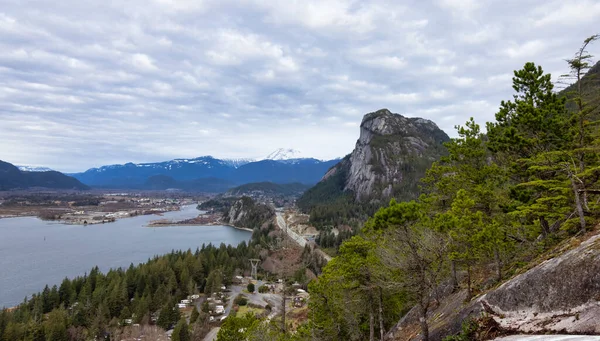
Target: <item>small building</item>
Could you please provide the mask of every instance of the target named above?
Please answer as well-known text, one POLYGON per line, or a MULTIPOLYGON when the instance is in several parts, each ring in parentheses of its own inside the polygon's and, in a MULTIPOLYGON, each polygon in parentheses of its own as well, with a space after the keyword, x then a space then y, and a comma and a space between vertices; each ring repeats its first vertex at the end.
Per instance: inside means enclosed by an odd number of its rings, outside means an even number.
POLYGON ((177 304, 177 305, 179 309, 183 309, 187 307, 187 304, 181 303, 177 304))
POLYGON ((225 311, 224 306, 222 305, 217 305, 215 308, 215 314, 223 314, 225 311))
POLYGON ((191 300, 187 299, 182 300, 180 302, 181 304, 185 304, 187 305, 191 304, 191 300))

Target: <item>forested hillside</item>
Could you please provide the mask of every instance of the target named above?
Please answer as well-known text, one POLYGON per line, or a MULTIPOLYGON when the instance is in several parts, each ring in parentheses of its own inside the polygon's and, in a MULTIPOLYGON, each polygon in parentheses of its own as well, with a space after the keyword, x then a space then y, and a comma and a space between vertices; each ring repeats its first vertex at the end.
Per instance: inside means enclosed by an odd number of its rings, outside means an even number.
POLYGON ((38 187, 60 189, 65 189, 86 190, 90 188, 83 184, 76 179, 56 171, 30 172, 26 171, 22 171, 18 168, 10 163, 6 162, 0 160, 0 191, 16 189, 28 189, 32 187, 38 187))
MULTIPOLYGON (((464 290, 467 300, 493 284, 500 282, 521 269, 538 255, 570 236, 582 235, 594 228, 599 218, 600 136, 597 124, 599 117, 593 113, 592 98, 581 96, 588 88, 575 86, 579 91, 569 93, 571 102, 567 103, 563 93, 556 94, 549 74, 533 63, 526 63, 522 70, 515 71, 513 80, 514 98, 502 102, 495 121, 486 123, 487 134, 483 133, 479 124, 472 119, 457 128, 458 137, 445 144, 449 153, 427 171, 421 196, 417 201, 405 202, 392 201, 369 220, 359 234, 343 244, 337 257, 326 266, 320 278, 311 284, 311 320, 314 324, 313 330, 319 340, 349 339, 353 340, 380 339, 402 315, 412 308, 421 324, 420 338, 427 340, 429 335, 428 317, 447 286, 452 290, 464 290)), ((575 73, 586 67, 586 58, 568 63, 575 73)), ((460 339, 474 339, 479 321, 475 319, 471 333, 460 339)))
POLYGON ((134 323, 149 324, 153 321, 166 330, 175 325, 179 320, 179 312, 174 309, 176 303, 194 293, 219 291, 222 284, 228 284, 234 274, 245 269, 248 265, 247 259, 257 256, 256 247, 242 243, 237 248, 223 245, 219 247, 208 245, 194 251, 179 251, 149 260, 147 263, 136 266, 132 265, 127 269, 112 270, 105 274, 94 268, 87 275, 70 280, 66 278, 60 286, 48 287, 11 312, 4 310, 0 316, 0 340, 84 340, 91 339, 95 336, 107 336, 116 331, 125 319, 132 318, 134 323))

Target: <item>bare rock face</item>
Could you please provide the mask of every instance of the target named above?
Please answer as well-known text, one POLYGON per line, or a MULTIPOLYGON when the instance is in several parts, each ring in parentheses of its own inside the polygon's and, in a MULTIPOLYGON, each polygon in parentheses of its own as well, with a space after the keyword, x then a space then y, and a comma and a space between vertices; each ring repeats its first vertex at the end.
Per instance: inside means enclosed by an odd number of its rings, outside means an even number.
POLYGON ((560 332, 590 334, 600 334, 600 235, 596 235, 583 243, 578 247, 559 256, 546 261, 523 274, 517 276, 483 297, 479 300, 497 314, 495 318, 503 328, 529 333, 550 332, 560 332))
POLYGON ((235 201, 223 217, 225 222, 234 226, 253 229, 261 226, 273 218, 275 214, 271 208, 265 204, 257 203, 252 199, 248 197, 243 197, 235 201))
MULTIPOLYGON (((595 335, 600 334, 600 235, 595 235, 575 248, 543 262, 529 270, 508 280, 499 287, 466 303, 466 289, 452 294, 443 293, 440 305, 429 313, 430 341, 442 340, 446 336, 460 333, 462 322, 469 318, 478 318, 485 314, 492 317, 500 330, 513 334, 580 334, 595 335)), ((409 312, 389 332, 385 340, 420 341, 418 322, 418 315, 414 312, 409 312)))
POLYGON ((325 179, 341 167, 347 167, 347 176, 344 190, 353 192, 357 201, 367 201, 374 198, 388 198, 395 196, 405 199, 416 197, 418 190, 416 183, 424 174, 426 169, 436 160, 443 155, 445 150, 442 143, 448 140, 448 136, 431 121, 420 118, 409 118, 393 113, 386 109, 364 115, 360 128, 360 136, 353 151, 348 158, 332 169, 326 174, 325 179))

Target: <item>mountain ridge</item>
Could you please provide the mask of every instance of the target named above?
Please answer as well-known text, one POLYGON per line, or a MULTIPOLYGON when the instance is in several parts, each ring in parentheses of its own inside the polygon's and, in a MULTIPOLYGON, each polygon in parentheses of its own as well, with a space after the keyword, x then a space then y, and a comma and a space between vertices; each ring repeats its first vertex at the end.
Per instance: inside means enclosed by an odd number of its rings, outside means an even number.
POLYGON ((89 169, 84 172, 70 174, 82 182, 91 186, 123 188, 133 188, 143 186, 152 176, 163 175, 168 176, 180 183, 199 179, 214 178, 231 183, 226 187, 221 187, 222 190, 246 183, 260 182, 289 183, 298 182, 306 184, 316 184, 331 166, 337 163, 339 159, 323 161, 312 158, 300 158, 276 160, 267 159, 256 161, 249 159, 218 159, 211 156, 203 156, 195 158, 181 158, 168 161, 149 163, 130 163, 103 166, 89 169))
POLYGON ((22 171, 16 166, 10 163, 0 160, 0 190, 27 189, 37 187, 60 189, 68 189, 87 190, 89 187, 72 177, 56 171, 44 171, 40 172, 30 171, 22 171))

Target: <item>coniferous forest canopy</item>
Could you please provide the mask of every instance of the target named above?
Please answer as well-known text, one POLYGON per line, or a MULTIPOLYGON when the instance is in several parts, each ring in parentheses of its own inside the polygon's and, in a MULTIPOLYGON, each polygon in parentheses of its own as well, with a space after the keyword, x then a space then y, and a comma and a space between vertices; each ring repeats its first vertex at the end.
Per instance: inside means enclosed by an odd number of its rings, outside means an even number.
MULTIPOLYGON (((442 283, 450 283, 456 289, 466 290, 471 297, 485 290, 481 278, 493 278, 493 283, 499 283, 524 267, 538 255, 570 236, 587 233, 597 222, 600 202, 600 113, 599 106, 600 90, 595 72, 584 76, 590 67, 591 57, 585 51, 586 46, 599 39, 598 35, 588 38, 573 59, 567 60, 574 85, 558 93, 549 75, 536 63, 527 63, 513 76, 514 97, 501 102, 494 121, 485 123, 471 119, 457 129, 458 136, 445 144, 448 153, 428 170, 418 199, 408 202, 392 201, 369 218, 358 234, 341 244, 338 255, 325 266, 321 275, 310 283, 309 321, 292 334, 254 316, 230 316, 222 326, 218 340, 379 340, 403 315, 414 307, 421 318, 421 333, 427 341, 429 330, 426 317, 433 305, 434 293, 442 283)), ((151 324, 153 315, 159 328, 176 327, 178 337, 195 328, 181 321, 172 308, 177 300, 197 291, 208 292, 231 280, 236 271, 247 267, 247 258, 258 258, 257 247, 266 237, 257 231, 251 243, 233 247, 205 246, 195 252, 176 252, 150 260, 145 264, 102 274, 96 268, 84 277, 64 280, 60 286, 45 289, 13 310, 3 310, 0 316, 0 340, 85 340, 112 336, 121 328, 118 322, 133 315, 136 323, 151 324)), ((331 198, 342 207, 346 201, 336 193, 331 198)))

